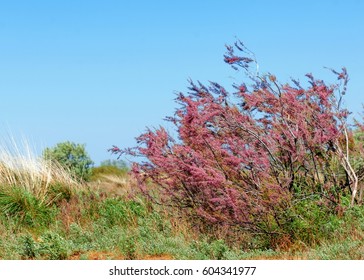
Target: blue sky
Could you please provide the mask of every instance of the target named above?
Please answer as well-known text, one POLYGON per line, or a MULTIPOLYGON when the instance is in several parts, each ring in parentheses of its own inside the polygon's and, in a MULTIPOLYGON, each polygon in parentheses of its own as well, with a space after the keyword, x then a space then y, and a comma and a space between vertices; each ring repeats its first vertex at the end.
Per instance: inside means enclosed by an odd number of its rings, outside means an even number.
POLYGON ((0 136, 6 136, 9 132, 16 137, 24 136, 39 149, 67 140, 86 145, 87 150, 97 165, 102 160, 114 158, 106 151, 113 144, 123 147, 135 146, 134 138, 150 127, 165 125, 163 118, 172 114, 177 106, 174 102, 175 92, 186 91, 188 78, 202 82, 215 81, 227 86, 243 79, 242 74, 235 72, 223 62, 224 44, 231 44, 239 37, 256 55, 262 72, 273 72, 281 82, 287 82, 291 76, 304 81, 304 74, 311 72, 318 78, 335 82, 335 77, 322 67, 340 68, 346 66, 350 76, 346 104, 350 111, 356 114, 362 111, 364 74, 364 1, 356 0, 308 1, 189 1, 94 1, 68 0, 38 1, 15 0, 0 2, 0 136))

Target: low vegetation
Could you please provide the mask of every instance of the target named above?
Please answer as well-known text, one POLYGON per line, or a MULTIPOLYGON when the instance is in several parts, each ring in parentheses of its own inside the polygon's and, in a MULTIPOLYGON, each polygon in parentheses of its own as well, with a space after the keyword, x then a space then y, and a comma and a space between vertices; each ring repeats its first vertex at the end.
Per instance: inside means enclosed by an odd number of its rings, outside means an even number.
MULTIPOLYGON (((364 209, 360 206, 355 206, 343 212, 340 216, 325 210, 308 200, 304 200, 293 209, 298 217, 286 229, 294 235, 295 242, 283 235, 272 236, 256 235, 239 230, 221 226, 208 226, 197 221, 192 221, 181 211, 176 211, 166 206, 156 204, 149 198, 138 191, 136 183, 122 168, 113 173, 114 168, 96 168, 97 179, 87 184, 72 181, 72 176, 68 177, 57 167, 34 157, 29 157, 27 167, 34 166, 36 162, 44 164, 43 168, 55 168, 48 171, 49 176, 47 184, 40 184, 43 180, 38 180, 37 186, 45 189, 41 193, 38 188, 28 185, 24 178, 35 177, 38 169, 24 169, 19 164, 15 170, 3 164, 2 174, 8 174, 8 180, 1 181, 0 194, 0 259, 7 259, 364 259, 364 247, 361 241, 364 236, 364 209), (115 180, 110 182, 107 176, 114 176, 115 180), (61 172, 62 176, 51 175, 61 172)), ((344 208, 350 203, 350 196, 342 201, 344 208)))

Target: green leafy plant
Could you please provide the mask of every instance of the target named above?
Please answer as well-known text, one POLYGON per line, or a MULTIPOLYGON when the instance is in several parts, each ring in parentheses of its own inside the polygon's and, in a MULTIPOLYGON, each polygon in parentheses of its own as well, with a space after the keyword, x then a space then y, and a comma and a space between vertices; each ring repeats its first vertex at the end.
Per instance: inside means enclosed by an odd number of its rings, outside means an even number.
POLYGON ((33 259, 36 257, 37 253, 36 250, 37 252, 36 244, 32 237, 29 235, 27 235, 22 238, 22 250, 23 250, 21 254, 23 258, 28 259, 33 259))
POLYGON ((43 152, 43 157, 46 159, 57 162, 62 166, 70 171, 75 178, 81 181, 89 181, 91 174, 91 167, 93 164, 93 162, 87 152, 86 153, 85 145, 75 143, 68 141, 59 143, 53 148, 46 148, 43 152))
POLYGON ((44 258, 54 260, 62 260, 67 258, 69 249, 69 245, 68 245, 66 240, 60 235, 58 233, 50 232, 45 232, 41 237, 41 241, 39 245, 39 254, 43 256, 44 258))

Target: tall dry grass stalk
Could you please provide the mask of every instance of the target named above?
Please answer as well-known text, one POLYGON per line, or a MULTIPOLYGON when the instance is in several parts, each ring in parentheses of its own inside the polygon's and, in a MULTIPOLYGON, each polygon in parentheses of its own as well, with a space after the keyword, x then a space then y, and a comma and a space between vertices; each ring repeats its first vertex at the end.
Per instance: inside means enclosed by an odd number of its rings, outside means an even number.
POLYGON ((22 187, 33 194, 42 201, 45 201, 50 187, 53 184, 60 184, 72 188, 80 185, 72 177, 69 172, 58 164, 49 160, 46 160, 39 156, 36 156, 34 151, 26 140, 23 140, 20 145, 11 137, 9 141, 0 141, 0 185, 3 187, 10 187, 15 186, 22 187))

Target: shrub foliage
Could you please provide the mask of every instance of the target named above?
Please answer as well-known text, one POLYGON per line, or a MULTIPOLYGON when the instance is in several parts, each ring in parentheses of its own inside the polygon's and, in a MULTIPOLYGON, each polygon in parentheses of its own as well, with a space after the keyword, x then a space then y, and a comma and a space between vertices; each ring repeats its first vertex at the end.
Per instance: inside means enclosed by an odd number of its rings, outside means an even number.
POLYGON ((68 170, 74 175, 76 179, 86 181, 90 179, 91 173, 91 167, 93 163, 86 150, 84 145, 78 144, 68 141, 59 143, 54 147, 50 148, 46 148, 43 152, 43 157, 48 160, 55 161, 68 170))

